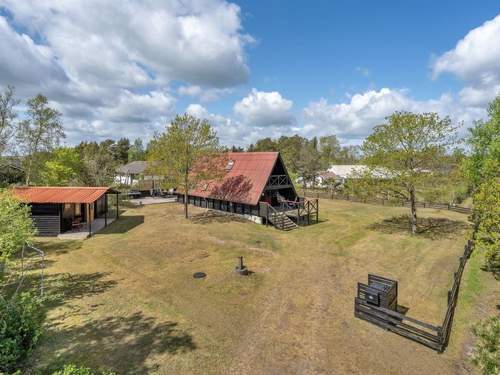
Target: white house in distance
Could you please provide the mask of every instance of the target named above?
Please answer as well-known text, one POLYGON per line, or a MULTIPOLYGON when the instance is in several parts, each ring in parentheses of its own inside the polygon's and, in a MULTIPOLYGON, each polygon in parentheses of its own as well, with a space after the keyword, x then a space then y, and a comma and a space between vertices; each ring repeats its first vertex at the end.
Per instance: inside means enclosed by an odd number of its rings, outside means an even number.
POLYGON ((119 184, 128 186, 131 188, 141 191, 148 191, 158 189, 163 178, 162 176, 152 175, 148 170, 148 161, 133 161, 116 169, 115 182, 119 184))
MULTIPOLYGON (((368 166, 359 164, 357 165, 332 165, 327 171, 320 173, 317 177, 316 182, 317 186, 324 187, 328 186, 328 182, 333 180, 336 184, 340 185, 344 184, 347 180, 360 178, 369 171, 368 166)), ((384 172, 381 168, 371 171, 372 175, 377 178, 384 179, 388 178, 388 173, 384 173, 384 172)))

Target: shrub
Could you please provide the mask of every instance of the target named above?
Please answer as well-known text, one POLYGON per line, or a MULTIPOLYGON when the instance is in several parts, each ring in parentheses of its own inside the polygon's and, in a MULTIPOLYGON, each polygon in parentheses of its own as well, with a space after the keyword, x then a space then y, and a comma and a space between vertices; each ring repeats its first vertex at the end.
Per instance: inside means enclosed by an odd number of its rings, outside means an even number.
POLYGON ((33 349, 38 341, 41 334, 44 316, 38 299, 34 298, 28 293, 23 293, 8 300, 0 295, 0 372, 11 372, 18 368, 20 363, 33 349))
POLYGON ((21 249, 25 242, 29 242, 35 231, 30 214, 30 208, 26 205, 20 204, 20 201, 15 198, 9 192, 0 190, 0 279, 3 267, 2 264, 7 261, 13 254, 21 249))
POLYGON ((479 367, 484 375, 495 375, 500 373, 500 318, 496 316, 494 316, 479 322, 473 328, 473 333, 477 336, 478 340, 473 352, 472 359, 473 363, 479 367))
POLYGON ((106 371, 98 372, 98 373, 91 370, 90 368, 81 366, 77 366, 73 364, 67 364, 60 370, 53 372, 52 375, 116 375, 115 373, 106 371))
POLYGON ((485 268, 493 273, 496 277, 500 277, 500 179, 496 179, 482 184, 474 197, 474 203, 475 207, 474 218, 477 226, 476 241, 477 248, 485 254, 485 268))

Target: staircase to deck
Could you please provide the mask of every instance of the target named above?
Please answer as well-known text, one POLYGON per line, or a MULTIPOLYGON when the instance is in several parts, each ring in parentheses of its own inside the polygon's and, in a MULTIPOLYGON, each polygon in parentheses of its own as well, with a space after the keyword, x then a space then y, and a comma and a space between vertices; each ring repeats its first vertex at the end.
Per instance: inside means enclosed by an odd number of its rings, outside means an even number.
POLYGON ((276 210, 271 206, 269 206, 270 210, 269 209, 268 219, 276 228, 281 230, 288 231, 298 228, 298 225, 287 216, 284 212, 280 212, 276 210))

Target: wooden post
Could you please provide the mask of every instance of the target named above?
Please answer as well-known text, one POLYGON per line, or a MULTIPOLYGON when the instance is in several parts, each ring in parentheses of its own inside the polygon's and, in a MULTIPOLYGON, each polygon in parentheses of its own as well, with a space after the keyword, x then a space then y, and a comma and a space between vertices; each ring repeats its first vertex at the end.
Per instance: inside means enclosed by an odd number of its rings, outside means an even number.
POLYGON ((116 206, 117 210, 116 215, 116 219, 120 218, 119 217, 119 193, 116 193, 116 206))
POLYGON ((104 196, 105 198, 105 210, 104 215, 105 223, 105 227, 107 227, 107 219, 108 203, 108 196, 106 192, 104 196))
POLYGON ((90 204, 87 204, 87 216, 88 226, 89 236, 90 238, 92 234, 91 229, 92 228, 91 223, 92 218, 91 217, 90 204))

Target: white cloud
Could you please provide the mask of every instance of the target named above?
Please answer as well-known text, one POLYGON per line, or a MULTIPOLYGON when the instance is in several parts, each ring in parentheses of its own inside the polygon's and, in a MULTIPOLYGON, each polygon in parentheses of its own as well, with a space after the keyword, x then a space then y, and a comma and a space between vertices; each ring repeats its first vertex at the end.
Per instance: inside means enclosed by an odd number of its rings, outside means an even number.
POLYGON ((3 53, 0 53, 0 82, 16 84, 32 87, 46 85, 53 81, 65 81, 65 75, 63 70, 59 68, 55 62, 55 56, 52 50, 45 46, 36 44, 31 37, 25 34, 16 32, 8 23, 5 17, 0 16, 0 49, 3 53))
POLYGON ((484 109, 462 106, 452 95, 446 94, 435 100, 418 101, 410 97, 407 90, 398 90, 387 88, 383 88, 378 91, 372 90, 352 96, 348 102, 331 104, 325 99, 310 103, 304 110, 304 127, 295 129, 306 136, 316 135, 335 134, 344 140, 351 140, 360 141, 371 133, 374 126, 384 123, 386 117, 396 111, 429 112, 436 112, 442 116, 448 115, 457 123, 464 122, 467 126, 473 120, 484 116, 484 109))
POLYGON ((456 44, 455 48, 438 57, 434 62, 432 67, 435 78, 442 74, 447 72, 455 75, 466 82, 467 86, 460 91, 460 96, 463 102, 468 105, 475 105, 479 106, 484 105, 500 93, 500 14, 493 19, 486 22, 482 25, 468 32, 467 35, 456 44))
POLYGON ((177 91, 179 95, 183 96, 198 97, 200 101, 205 103, 210 102, 217 100, 222 96, 231 93, 232 90, 229 88, 222 88, 224 89, 216 88, 203 88, 197 85, 190 85, 184 86, 185 85, 178 87, 177 91))
POLYGON ((230 91, 231 87, 246 82, 250 71, 246 63, 245 46, 254 40, 242 31, 240 9, 237 5, 221 0, 164 1, 160 0, 117 2, 105 2, 94 0, 75 2, 57 0, 35 1, 0 0, 0 5, 8 16, 0 16, 0 50, 10 52, 0 54, 0 86, 12 84, 23 98, 42 91, 63 111, 66 128, 77 139, 78 133, 87 134, 94 132, 97 137, 105 133, 103 129, 108 126, 114 131, 113 137, 126 136, 129 128, 159 123, 172 112, 175 101, 168 91, 173 82, 179 82, 185 87, 200 88, 196 94, 193 89, 179 90, 179 94, 196 96, 203 102, 211 101, 230 91))
POLYGON ((233 118, 211 113, 206 108, 199 104, 190 104, 185 111, 187 113, 202 119, 206 119, 213 125, 222 144, 229 145, 233 145, 245 147, 263 137, 278 137, 284 134, 288 134, 290 130, 290 127, 286 125, 268 126, 262 127, 243 122, 233 118))
POLYGON ((151 118, 156 118, 173 114, 175 99, 167 93, 155 91, 143 95, 135 94, 127 90, 123 90, 117 99, 114 105, 108 106, 102 110, 102 117, 114 122, 137 123, 145 123, 149 122, 151 118))
POLYGON ((269 126, 290 125, 295 123, 295 119, 291 111, 293 102, 282 97, 280 93, 275 91, 271 92, 263 92, 253 89, 248 95, 234 105, 234 112, 241 117, 243 122, 250 125, 264 127, 269 126))

